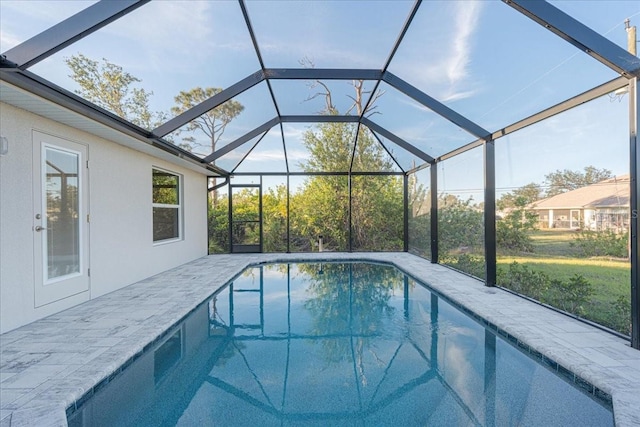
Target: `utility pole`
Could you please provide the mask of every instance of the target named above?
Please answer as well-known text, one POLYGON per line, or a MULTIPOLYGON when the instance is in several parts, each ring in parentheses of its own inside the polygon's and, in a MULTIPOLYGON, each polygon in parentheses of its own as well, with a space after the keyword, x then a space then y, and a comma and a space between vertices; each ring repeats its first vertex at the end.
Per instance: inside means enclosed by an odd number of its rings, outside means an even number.
POLYGON ((630 26, 630 19, 628 18, 624 21, 627 34, 628 51, 635 56, 637 56, 637 37, 636 26, 630 26))

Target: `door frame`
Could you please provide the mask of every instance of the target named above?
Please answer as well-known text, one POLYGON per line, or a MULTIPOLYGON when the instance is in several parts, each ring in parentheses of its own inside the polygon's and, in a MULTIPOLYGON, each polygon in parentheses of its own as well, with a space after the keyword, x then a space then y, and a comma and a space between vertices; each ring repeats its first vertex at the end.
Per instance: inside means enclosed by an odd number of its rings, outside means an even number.
POLYGON ((34 277, 33 275, 34 293, 34 309, 84 292, 90 292, 89 243, 89 173, 88 169, 89 149, 88 145, 48 134, 37 130, 32 130, 33 159, 33 195, 32 218, 34 277), (77 169, 78 187, 77 204, 78 208, 77 237, 79 259, 78 264, 78 271, 49 279, 47 270, 48 256, 48 231, 46 179, 47 171, 46 157, 48 151, 52 150, 77 156, 77 169))
POLYGON ((262 184, 229 184, 229 210, 228 214, 229 228, 229 248, 231 253, 263 253, 263 243, 262 198, 262 184), (237 188, 254 188, 258 189, 258 220, 253 222, 257 222, 259 225, 259 240, 258 244, 244 245, 246 244, 233 244, 233 230, 234 226, 233 213, 233 190, 237 188))

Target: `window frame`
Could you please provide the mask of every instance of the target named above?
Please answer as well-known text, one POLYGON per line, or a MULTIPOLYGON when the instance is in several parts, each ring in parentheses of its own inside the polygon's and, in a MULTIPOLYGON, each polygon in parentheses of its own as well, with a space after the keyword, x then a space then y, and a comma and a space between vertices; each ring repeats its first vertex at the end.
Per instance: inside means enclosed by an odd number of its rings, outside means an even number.
POLYGON ((183 175, 173 171, 160 167, 152 166, 151 184, 152 220, 152 241, 154 246, 181 241, 184 239, 183 220, 183 175), (158 203, 154 202, 154 174, 156 171, 168 174, 177 177, 177 187, 178 195, 176 204, 158 203), (172 209, 176 209, 178 221, 177 230, 177 236, 158 240, 155 239, 156 218, 154 211, 155 208, 172 209))

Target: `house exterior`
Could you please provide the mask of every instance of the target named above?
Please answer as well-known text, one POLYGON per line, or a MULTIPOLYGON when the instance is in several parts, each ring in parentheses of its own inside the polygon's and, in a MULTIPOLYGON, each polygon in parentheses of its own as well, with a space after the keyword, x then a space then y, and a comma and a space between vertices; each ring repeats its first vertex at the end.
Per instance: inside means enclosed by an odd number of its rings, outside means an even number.
POLYGON ((0 159, 0 334, 105 294, 207 254, 207 176, 211 174, 205 167, 184 159, 0 80, 0 134, 2 141, 0 159))
POLYGON ((574 229, 585 229, 597 231, 608 230, 616 232, 628 231, 630 216, 630 175, 626 174, 609 179, 535 202, 530 209, 538 215, 539 228, 574 229))

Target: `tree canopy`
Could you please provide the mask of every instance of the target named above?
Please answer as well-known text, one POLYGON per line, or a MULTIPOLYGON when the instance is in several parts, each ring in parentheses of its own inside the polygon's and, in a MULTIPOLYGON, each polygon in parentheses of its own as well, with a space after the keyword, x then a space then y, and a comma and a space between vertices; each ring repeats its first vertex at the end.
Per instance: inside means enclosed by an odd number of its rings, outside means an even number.
POLYGON ((149 111, 149 99, 153 93, 134 86, 142 81, 123 69, 122 67, 103 58, 101 62, 91 59, 80 53, 64 59, 72 74, 70 76, 80 87, 76 93, 100 107, 105 109, 126 120, 146 129, 152 129, 161 123, 166 116, 162 113, 149 111))
POLYGON ((591 165, 585 167, 583 171, 575 171, 566 169, 562 170, 557 170, 545 175, 545 183, 548 188, 545 196, 549 197, 599 182, 613 177, 611 171, 607 169, 599 169, 591 165))
MULTIPOLYGON (((192 150, 197 151, 204 150, 208 154, 215 151, 217 143, 224 133, 226 126, 244 110, 244 106, 240 102, 233 100, 228 101, 200 116, 189 123, 179 133, 188 132, 192 134, 182 139, 192 150), (193 135, 196 132, 201 132, 207 137, 208 143, 207 145, 198 142, 193 135)), ((221 92, 221 88, 208 87, 206 88, 197 87, 187 91, 182 91, 174 98, 176 105, 170 109, 172 114, 176 116, 221 92)))
MULTIPOLYGON (((153 92, 135 86, 143 81, 104 57, 100 63, 80 53, 64 59, 71 72, 70 77, 81 87, 76 93, 93 103, 145 129, 153 129, 166 120, 168 114, 164 112, 151 112, 149 102, 153 92)), ((178 134, 190 133, 183 137, 183 142, 179 145, 187 150, 202 154, 208 154, 215 151, 217 142, 224 133, 226 126, 244 110, 244 106, 236 100, 230 100, 189 122, 178 134), (200 143, 196 136, 199 131, 208 139, 206 144, 200 143)), ((196 87, 186 91, 182 91, 174 97, 175 104, 170 111, 173 116, 178 115, 221 92, 221 88, 210 87, 204 88, 196 87)))
POLYGON ((534 183, 529 183, 503 195, 496 202, 497 210, 506 210, 518 207, 526 206, 536 201, 540 200, 543 196, 543 191, 541 185, 534 183))

